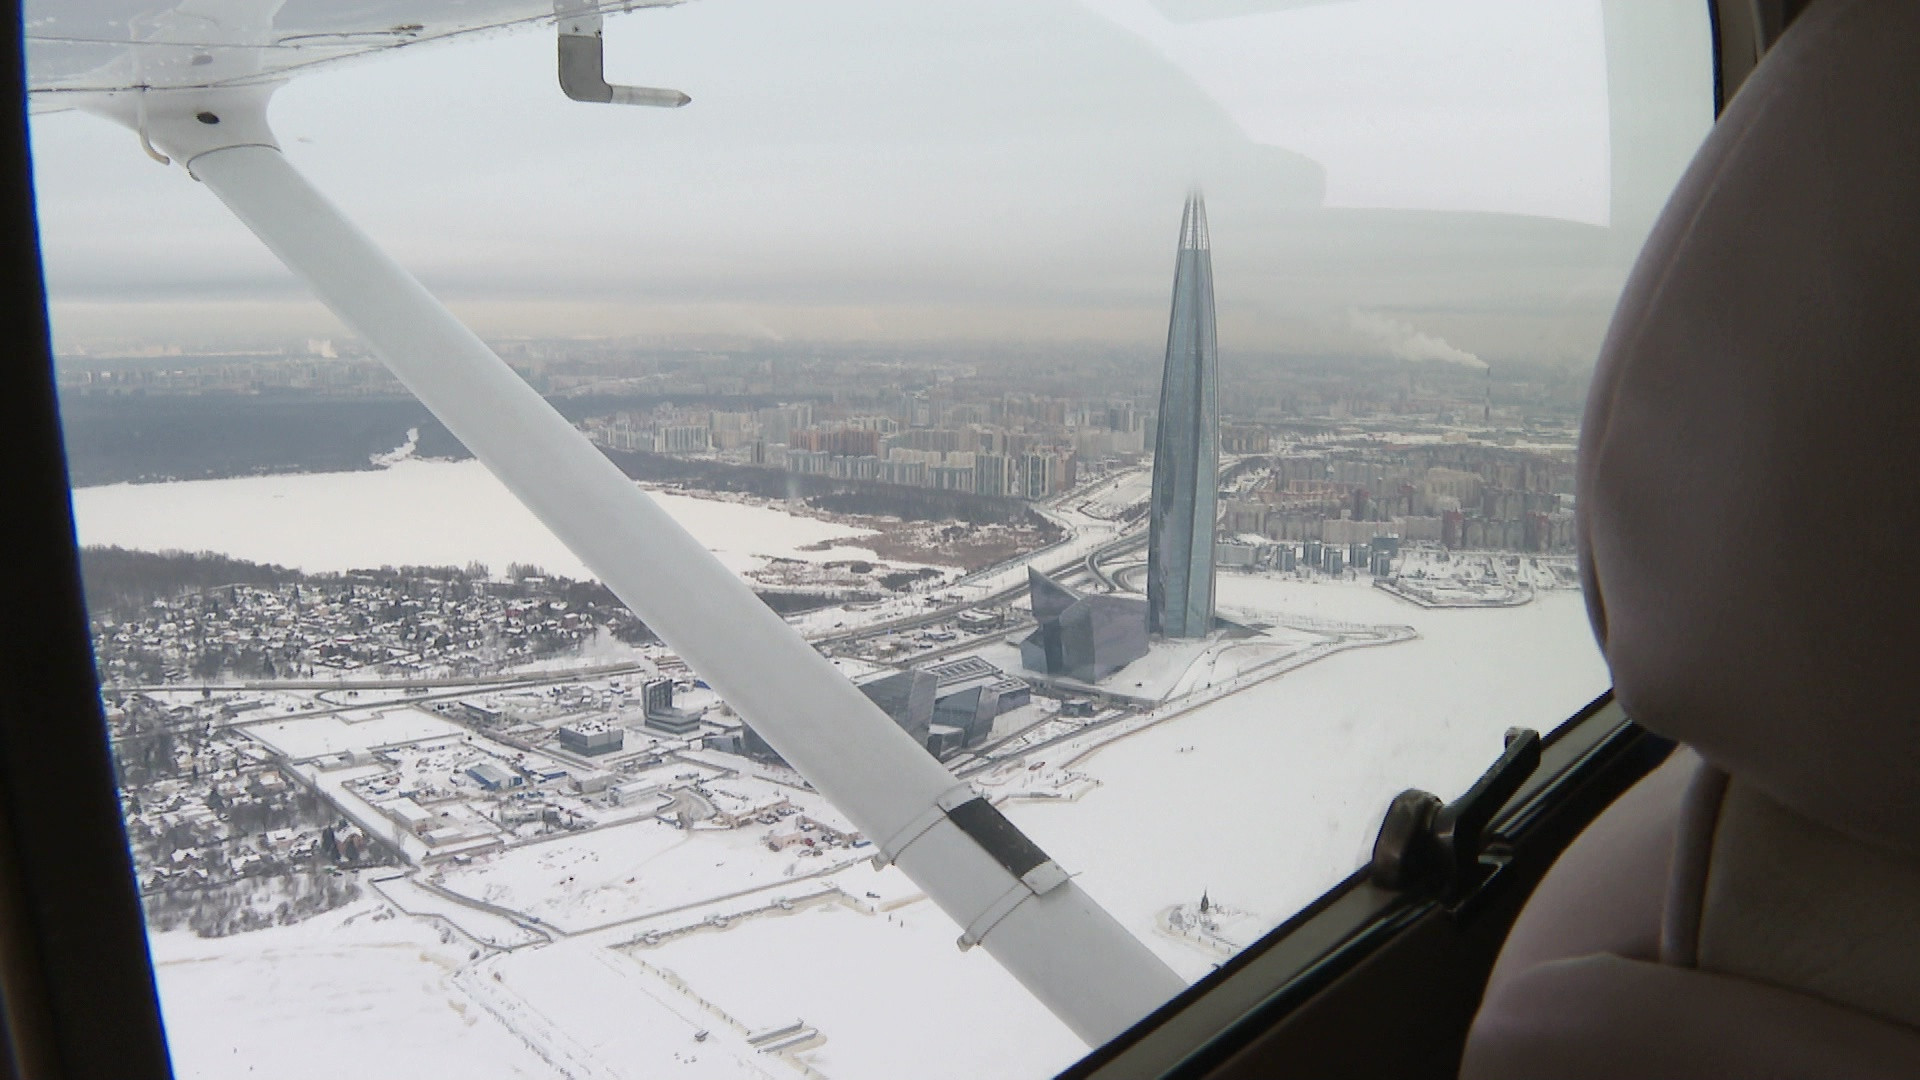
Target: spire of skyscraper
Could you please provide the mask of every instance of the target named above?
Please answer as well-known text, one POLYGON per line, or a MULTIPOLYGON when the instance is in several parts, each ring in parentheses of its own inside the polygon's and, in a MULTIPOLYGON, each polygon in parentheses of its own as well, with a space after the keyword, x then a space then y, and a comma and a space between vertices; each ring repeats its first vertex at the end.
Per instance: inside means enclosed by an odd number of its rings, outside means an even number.
MULTIPOLYGON (((1184 206, 1179 245, 1180 251, 1195 250, 1209 250, 1210 244, 1203 197, 1196 191, 1190 194, 1184 206)), ((1210 264, 1207 271, 1210 277, 1210 264)))
POLYGON ((1147 583, 1149 632, 1188 639, 1207 635, 1214 622, 1214 541, 1218 478, 1218 398, 1214 300, 1208 230, 1203 199, 1197 191, 1189 196, 1184 208, 1176 264, 1167 350, 1160 399, 1152 486, 1147 583))

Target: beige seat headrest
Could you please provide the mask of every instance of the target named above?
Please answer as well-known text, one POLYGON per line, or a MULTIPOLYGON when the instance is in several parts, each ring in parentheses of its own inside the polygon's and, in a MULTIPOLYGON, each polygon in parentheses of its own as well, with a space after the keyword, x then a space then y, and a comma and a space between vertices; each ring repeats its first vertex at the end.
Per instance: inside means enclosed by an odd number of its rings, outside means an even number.
POLYGON ((1629 281, 1599 363, 1584 424, 1578 484, 1582 558, 1592 618, 1626 711, 1643 725, 1696 746, 1706 759, 1807 816, 1862 839, 1920 855, 1920 468, 1920 5, 1906 0, 1826 0, 1810 7, 1740 90, 1674 194, 1629 281))

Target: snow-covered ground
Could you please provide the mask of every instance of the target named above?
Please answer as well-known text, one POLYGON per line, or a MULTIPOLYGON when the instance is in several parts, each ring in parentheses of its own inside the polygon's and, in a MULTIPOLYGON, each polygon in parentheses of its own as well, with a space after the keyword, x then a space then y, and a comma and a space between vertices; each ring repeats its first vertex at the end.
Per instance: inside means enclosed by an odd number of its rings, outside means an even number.
MULTIPOLYGON (((1217 950, 1157 930, 1169 906, 1194 902, 1201 891, 1246 912, 1234 939, 1250 940, 1360 865, 1387 798, 1407 785, 1455 795, 1491 760, 1509 723, 1547 726, 1573 712, 1603 683, 1577 594, 1549 594, 1520 609, 1457 612, 1421 610, 1354 583, 1298 584, 1250 579, 1222 589, 1237 607, 1274 606, 1331 622, 1414 624, 1421 638, 1337 655, 1154 727, 1069 763, 1099 783, 1075 804, 1009 803, 1008 812, 1183 975, 1196 978, 1220 960, 1217 950)), ((952 949, 953 927, 924 901, 880 912, 909 888, 892 870, 878 875, 858 864, 831 877, 856 898, 878 891, 872 916, 845 904, 806 907, 789 915, 741 919, 724 930, 679 935, 633 956, 680 979, 687 993, 753 1031, 803 1020, 826 1038, 800 1057, 827 1077, 848 1078, 915 1076, 1045 1076, 1078 1056, 1073 1041, 984 958, 952 949)), ((549 975, 539 1002, 549 1015, 586 990, 549 975)), ((536 962, 531 954, 515 954, 501 969, 536 962)), ((675 916, 696 925, 705 908, 675 916)))
POLYGON ((176 1075, 186 1080, 332 1080, 359 1067, 370 1077, 554 1078, 557 1074, 539 1055, 454 985, 455 971, 470 959, 471 944, 424 922, 389 914, 385 904, 371 898, 300 923, 216 939, 202 939, 182 930, 151 935, 151 947, 176 1075))
POLYGON ((295 761, 350 751, 364 752, 375 748, 436 738, 463 736, 467 729, 429 711, 405 705, 396 705, 381 709, 354 710, 340 713, 297 717, 282 721, 250 725, 247 732, 295 761))
POLYGON ((710 998, 752 1030, 804 1021, 826 1038, 803 1059, 833 1080, 960 1080, 1049 1076, 1081 1057, 1086 1049, 980 949, 963 954, 954 946, 957 930, 946 916, 925 899, 909 900, 900 891, 911 886, 896 870, 879 875, 864 866, 839 878, 858 903, 813 905, 785 915, 747 921, 720 932, 692 933, 654 949, 635 948, 634 957, 679 976, 695 994, 710 998), (882 900, 865 900, 866 891, 880 892, 882 900))
MULTIPOLYGON (((980 951, 958 953, 955 928, 895 870, 876 871, 844 850, 813 858, 765 849, 762 826, 692 833, 643 821, 475 858, 471 865, 444 868, 448 888, 535 915, 561 940, 489 955, 486 945, 519 943, 526 933, 400 884, 397 900, 422 917, 375 920, 371 903, 292 926, 205 943, 174 933, 154 939, 181 1076, 313 1075, 336 1063, 339 1038, 379 1050, 382 1075, 565 1076, 827 1076, 842 1080, 901 1076, 1048 1076, 1082 1052, 1073 1038, 980 951), (824 1040, 785 1056, 760 1053, 747 1035, 801 1020, 824 1040)), ((1363 627, 1409 628, 1266 679, 1262 663, 1289 664, 1319 647, 1230 642, 1192 659, 1147 663, 1176 695, 1149 716, 1100 727, 1054 719, 1040 725, 1055 742, 1012 775, 980 777, 1013 818, 1127 926, 1190 979, 1219 961, 1218 949, 1162 931, 1168 911, 1209 896, 1239 913, 1232 939, 1251 940, 1361 864, 1388 799, 1409 785, 1455 796, 1497 755, 1506 726, 1551 727, 1599 692, 1607 682, 1576 591, 1540 591, 1518 608, 1424 609, 1358 582, 1307 582, 1229 573, 1218 584, 1222 611, 1262 616, 1306 642, 1363 627), (1225 696, 1182 699, 1188 687, 1225 678, 1253 685, 1225 696)), ((291 750, 390 742, 434 717, 395 707, 396 720, 287 719, 265 734, 291 750)), ((509 553, 406 554, 385 541, 325 564, 534 560, 566 573, 567 563, 528 549, 522 533, 509 553)), ((300 770, 385 835, 400 832, 344 785, 378 766, 328 771, 300 770)), ((218 546, 207 540, 154 540, 163 523, 193 515, 171 508, 117 539, 146 546, 218 546)), ((776 789, 761 778, 710 779, 748 803, 776 789)), ((1104 542, 1112 527, 1083 516, 1078 550, 1104 542)), ((398 534, 422 532, 413 506, 389 525, 398 534)), ((292 563, 298 555, 264 548, 235 554, 292 563)), ((778 537, 800 544, 786 527, 822 524, 780 516, 778 537)), ((444 463, 404 462, 374 478, 444 463)), ((425 849, 413 836, 396 836, 418 860, 425 849)), ((491 520, 467 536, 513 531, 491 520)), ((751 538, 733 550, 779 553, 751 538)), ((332 527, 328 543, 360 542, 332 527)))
POLYGON ((1070 500, 1065 504, 1078 511, 1098 519, 1114 519, 1150 497, 1152 478, 1150 469, 1140 468, 1126 471, 1110 481, 1097 485, 1083 496, 1070 500))
MULTIPOLYGON (((753 827, 729 833, 687 833, 643 822, 489 856, 447 874, 447 883, 470 895, 535 912, 552 927, 589 933, 481 960, 455 984, 577 1076, 802 1074, 801 1066, 837 1080, 895 1077, 1045 1076, 1079 1055, 1077 1043, 983 954, 953 948, 955 929, 894 870, 875 872, 864 862, 765 852, 753 827), (816 1029, 823 1040, 788 1057, 759 1054, 745 1035, 798 1021, 816 1029), (838 887, 845 901, 777 904, 838 887), (752 893, 714 900, 743 871, 752 893), (787 878, 785 865, 830 874, 787 878)), ((1517 609, 1425 610, 1355 582, 1300 583, 1232 575, 1222 579, 1221 603, 1325 623, 1413 626, 1418 638, 1339 653, 1186 712, 1177 700, 1162 708, 1173 717, 1113 742, 1108 728, 1046 750, 1042 769, 982 790, 1078 797, 1008 801, 1006 811, 1123 921, 1187 978, 1199 977, 1221 959, 1216 943, 1184 939, 1161 929, 1169 909, 1207 894, 1238 912, 1231 939, 1248 942, 1360 865, 1390 796, 1411 785, 1454 796, 1496 755, 1507 725, 1552 726, 1605 685, 1577 593, 1546 593, 1517 609)), ((345 963, 331 971, 348 984, 317 991, 313 1015, 347 1022, 361 973, 345 963)), ((226 977, 270 983, 278 946, 268 937, 258 970, 234 952, 226 977)), ((163 976, 163 994, 198 993, 198 986, 163 976)), ((429 958, 416 985, 443 993, 429 958)), ((204 1028, 176 1034, 201 1055, 204 1028)), ((293 1022, 267 1009, 259 1024, 293 1022)), ((763 784, 737 777, 714 786, 763 784)))
MULTIPOLYGON (((240 558, 319 572, 391 565, 463 565, 478 560, 500 574, 512 562, 533 563, 555 574, 582 579, 593 575, 477 461, 450 462, 407 459, 380 470, 100 486, 76 489, 72 496, 77 531, 83 543, 146 549, 212 550, 240 558)), ((820 562, 876 557, 856 542, 866 531, 755 505, 652 491, 649 495, 731 568, 741 573, 761 567, 769 556, 820 562), (847 540, 846 544, 815 551, 808 544, 847 540)))
POLYGON ((386 839, 404 852, 408 859, 417 863, 431 851, 420 838, 357 793, 349 783, 385 773, 388 767, 377 763, 324 771, 313 763, 290 766, 293 772, 327 795, 344 814, 362 829, 386 839))
POLYGON ((1363 864, 1388 801, 1405 787, 1423 787, 1449 799, 1463 791, 1500 752, 1504 730, 1517 724, 1548 730, 1603 691, 1608 682, 1577 592, 1543 594, 1522 607, 1480 610, 1424 610, 1357 583, 1295 583, 1222 575, 1219 585, 1221 604, 1274 607, 1337 621, 1411 624, 1421 635, 1412 641, 1341 652, 1133 735, 1068 765, 1099 780, 1100 786, 1071 804, 1016 802, 1006 807, 1010 817, 1080 878, 1084 887, 1189 978, 1206 973, 1214 959, 1180 942, 1150 934, 1156 915, 1170 904, 1196 900, 1203 891, 1274 926, 1363 864))
POLYGON ((737 829, 685 831, 657 821, 646 820, 522 846, 445 872, 439 883, 452 892, 524 912, 568 932, 579 932, 702 902, 726 894, 787 884, 852 857, 846 852, 831 852, 825 857, 803 857, 799 846, 780 852, 769 851, 762 838, 771 830, 757 823, 737 829))
MULTIPOLYGON (((1047 504, 1034 504, 1037 510, 1068 531, 1070 535, 1033 558, 1033 563, 1046 572, 1072 565, 1121 535, 1125 528, 1124 523, 1102 517, 1112 505, 1128 504, 1137 499, 1141 484, 1150 482, 1150 472, 1140 468, 1097 485, 1091 494, 1074 493, 1047 504), (1081 507, 1084 503, 1093 505, 1093 513, 1081 507)), ((959 595, 973 600, 1010 588, 1024 588, 1028 575, 1026 559, 992 566, 959 579, 950 588, 959 595)))
POLYGON ((495 948, 507 949, 545 942, 546 937, 503 916, 441 895, 424 886, 407 873, 394 873, 387 875, 365 875, 361 884, 408 915, 437 917, 475 943, 495 948))
MULTIPOLYGON (((548 1076, 570 1080, 626 1080, 796 1077, 804 1074, 756 1051, 746 1040, 746 1033, 705 1008, 700 1003, 625 954, 578 940, 486 958, 458 976, 459 984, 481 1008, 507 1025, 552 1063, 548 1076)), ((483 1070, 463 1075, 478 1077, 497 1075, 483 1070)), ((458 1076, 454 1072, 421 1075, 458 1076)))

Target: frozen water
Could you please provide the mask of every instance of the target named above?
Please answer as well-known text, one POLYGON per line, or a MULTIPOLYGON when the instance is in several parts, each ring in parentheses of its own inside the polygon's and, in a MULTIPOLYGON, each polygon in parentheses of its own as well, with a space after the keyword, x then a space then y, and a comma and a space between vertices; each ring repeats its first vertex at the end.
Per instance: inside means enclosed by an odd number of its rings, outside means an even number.
MULTIPOLYGON (((452 462, 406 459, 380 470, 100 486, 75 489, 72 497, 77 531, 83 543, 155 550, 211 550, 239 558, 319 572, 394 565, 463 565, 478 560, 499 574, 512 562, 533 563, 552 573, 579 579, 591 577, 582 564, 477 461, 452 462)), ((867 534, 864 530, 754 505, 659 492, 648 493, 731 568, 741 573, 764 565, 766 556, 823 561, 875 557, 872 551, 853 544, 814 551, 801 549, 817 542, 852 540, 867 534)))

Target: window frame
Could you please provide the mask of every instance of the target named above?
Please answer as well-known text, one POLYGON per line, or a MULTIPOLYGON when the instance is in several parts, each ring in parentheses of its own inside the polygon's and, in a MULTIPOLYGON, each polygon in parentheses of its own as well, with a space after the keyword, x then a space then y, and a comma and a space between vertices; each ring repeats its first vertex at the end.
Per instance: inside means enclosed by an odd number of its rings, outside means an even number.
POLYGON ((0 582, 0 620, 6 625, 0 673, 8 692, 0 697, 0 1044, 0 1061, 9 1077, 91 1080, 166 1078, 172 1074, 89 637, 59 416, 31 171, 23 26, 17 8, 0 51, 0 76, 7 119, 0 140, 0 288, 12 302, 0 306, 0 333, 16 350, 3 375, 8 453, 0 456, 0 491, 5 491, 7 572, 0 582))
MULTIPOLYGON (((8 243, 0 259, 0 280, 14 301, 0 317, 25 362, 10 365, 7 379, 13 453, 5 458, 10 566, 3 614, 10 648, 0 651, 0 669, 15 692, 0 700, 0 1040, 8 1075, 123 1078, 172 1076, 88 638, 57 408, 29 158, 23 29, 16 12, 3 53, 9 121, 0 144, 8 243)), ((1631 723, 1609 691, 1547 736, 1540 768, 1498 814, 1489 833, 1504 862, 1462 905, 1378 888, 1357 872, 1129 1030, 1059 1075, 1065 1080, 1225 1074, 1239 1057, 1327 995, 1343 993, 1366 966, 1427 925, 1469 926, 1497 944, 1527 895, 1566 844, 1616 797, 1658 765, 1674 744, 1631 723)), ((1804 0, 1710 0, 1717 112, 1781 31, 1805 6, 1804 0)), ((1463 973, 1475 1002, 1492 958, 1478 974, 1463 973)), ((1438 1064, 1450 1076, 1453 1057, 1438 1064)))
MULTIPOLYGON (((1675 744, 1632 723, 1608 691, 1543 739, 1541 766, 1501 808, 1489 829, 1487 848, 1499 867, 1461 901, 1447 904, 1435 896, 1384 889, 1371 883, 1364 867, 1125 1033, 1058 1075, 1061 1080, 1128 1080, 1135 1077, 1210 1076, 1373 958, 1381 957, 1398 938, 1424 921, 1471 927, 1479 938, 1496 929, 1495 951, 1523 900, 1568 842, 1621 793, 1663 761, 1675 744)), ((1475 1004, 1493 956, 1475 971, 1460 971, 1475 1004)))

